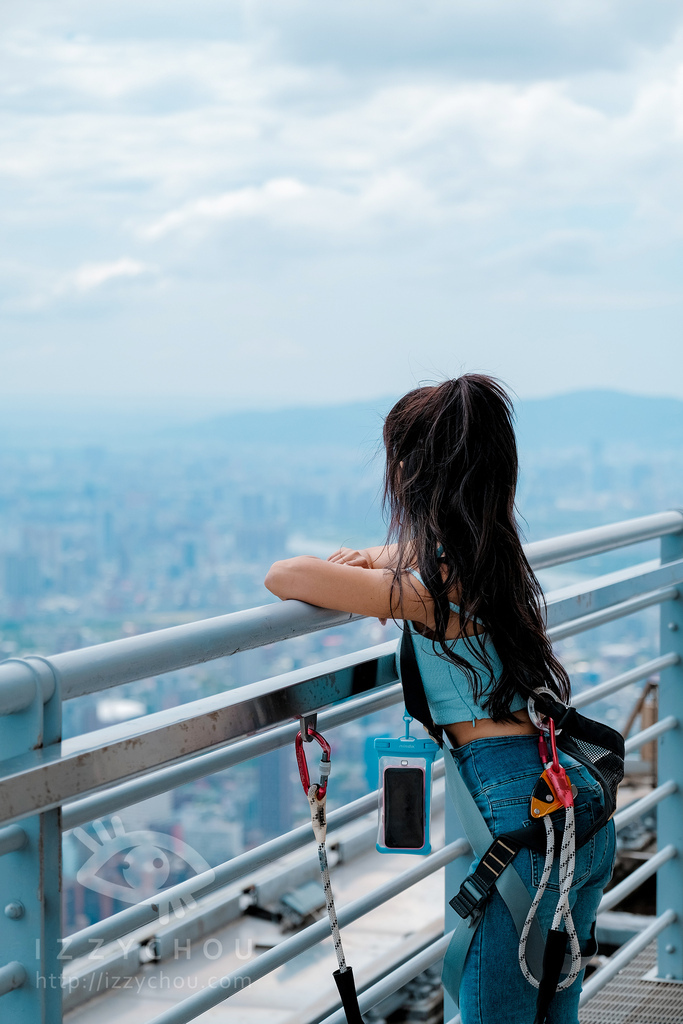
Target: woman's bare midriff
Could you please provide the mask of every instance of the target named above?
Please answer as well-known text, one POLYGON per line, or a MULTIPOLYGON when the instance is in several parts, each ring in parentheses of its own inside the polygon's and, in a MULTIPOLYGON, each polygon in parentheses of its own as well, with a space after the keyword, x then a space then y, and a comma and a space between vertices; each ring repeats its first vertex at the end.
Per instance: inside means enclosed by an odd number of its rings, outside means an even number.
POLYGON ((474 727, 471 720, 449 724, 443 727, 455 746, 461 746, 477 739, 501 736, 526 735, 533 735, 538 731, 531 721, 526 710, 514 711, 515 716, 520 720, 518 725, 513 722, 494 722, 490 718, 476 719, 474 727))

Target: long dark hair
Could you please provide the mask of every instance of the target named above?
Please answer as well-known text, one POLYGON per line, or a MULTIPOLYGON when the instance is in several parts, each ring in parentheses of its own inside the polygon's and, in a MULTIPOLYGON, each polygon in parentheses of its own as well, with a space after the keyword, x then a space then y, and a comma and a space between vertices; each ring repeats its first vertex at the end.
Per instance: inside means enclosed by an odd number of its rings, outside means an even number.
POLYGON ((494 721, 516 721, 509 705, 520 691, 526 697, 529 687, 549 686, 562 700, 569 700, 570 684, 566 671, 554 656, 544 623, 545 604, 541 588, 524 554, 515 518, 515 497, 518 463, 511 399, 497 380, 481 374, 467 374, 437 385, 416 388, 398 401, 386 417, 383 434, 386 453, 384 504, 389 514, 388 540, 399 546, 393 584, 400 594, 405 569, 415 563, 434 603, 435 628, 432 637, 436 651, 467 673, 476 703, 481 701, 494 721), (466 637, 471 657, 467 660, 455 653, 446 637, 450 613, 449 596, 456 593, 463 630, 467 620, 479 619, 486 631, 466 637), (502 662, 502 673, 497 681, 485 641, 487 635, 502 662), (471 666, 473 660, 483 668, 483 676, 471 666))

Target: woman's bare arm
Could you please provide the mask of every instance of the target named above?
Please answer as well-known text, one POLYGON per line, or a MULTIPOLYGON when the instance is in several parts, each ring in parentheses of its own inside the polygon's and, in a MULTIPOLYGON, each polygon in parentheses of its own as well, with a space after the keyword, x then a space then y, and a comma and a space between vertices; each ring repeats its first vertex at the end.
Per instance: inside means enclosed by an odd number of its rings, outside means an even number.
POLYGON ((425 588, 410 575, 406 573, 400 597, 396 587, 392 587, 393 573, 382 568, 370 569, 361 566, 323 560, 310 556, 300 556, 273 563, 266 577, 264 586, 281 599, 298 599, 320 607, 349 612, 384 619, 392 618, 409 619, 433 629, 434 623, 431 598, 425 588))

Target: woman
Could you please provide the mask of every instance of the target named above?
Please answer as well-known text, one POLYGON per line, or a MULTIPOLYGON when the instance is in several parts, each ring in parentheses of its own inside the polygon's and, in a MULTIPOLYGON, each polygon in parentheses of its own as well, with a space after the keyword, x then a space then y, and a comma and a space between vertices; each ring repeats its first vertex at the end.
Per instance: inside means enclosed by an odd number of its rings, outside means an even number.
MULTIPOLYGON (((570 689, 567 673, 554 656, 544 625, 542 592, 522 550, 514 510, 518 465, 510 399, 497 380, 472 373, 434 386, 417 388, 395 403, 383 426, 386 454, 385 503, 390 513, 388 544, 359 551, 343 548, 324 560, 302 556, 275 563, 266 577, 266 586, 281 599, 294 598, 327 608, 404 621, 413 634, 416 655, 432 717, 447 732, 461 774, 493 835, 516 830, 529 822, 530 795, 541 771, 536 730, 529 717, 519 680, 534 687, 547 686, 566 702, 570 689)), ((494 889, 468 953, 459 993, 462 1024, 532 1024, 537 991, 526 981, 518 964, 518 936, 506 906, 494 889)), ((583 766, 561 756, 576 789, 577 858, 571 898, 573 917, 583 952, 591 947, 591 933, 603 889, 611 876, 615 852, 614 825, 611 821, 582 846, 582 834, 587 834, 602 808, 602 790, 583 766)), ((577 1024, 582 972, 572 985, 554 996, 547 1020, 550 1024, 577 1024)), ((524 847, 513 864, 532 894, 543 870, 543 855, 524 847)), ((550 925, 559 892, 557 859, 537 916, 544 932, 550 925)), ((552 815, 557 828, 563 827, 564 810, 552 815)))

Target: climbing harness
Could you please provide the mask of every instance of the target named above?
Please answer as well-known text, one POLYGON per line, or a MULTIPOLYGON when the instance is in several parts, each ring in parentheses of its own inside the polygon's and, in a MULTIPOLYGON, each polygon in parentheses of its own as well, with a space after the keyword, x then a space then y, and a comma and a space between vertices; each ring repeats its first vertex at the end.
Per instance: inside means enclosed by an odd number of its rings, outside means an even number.
POLYGON ((348 1024, 363 1024, 351 967, 346 964, 332 891, 326 848, 326 832, 327 828, 326 807, 327 783, 331 770, 331 749, 329 744, 315 729, 315 716, 308 716, 301 719, 301 730, 296 734, 295 751, 302 785, 310 806, 313 831, 318 844, 318 855, 329 922, 338 964, 338 968, 333 974, 348 1024), (319 765, 319 782, 311 784, 303 743, 316 741, 323 750, 319 765))
MULTIPOLYGON (((526 979, 538 989, 535 1024, 543 1024, 555 990, 568 988, 597 950, 593 928, 589 947, 582 957, 568 902, 574 873, 576 841, 572 786, 559 762, 557 747, 586 767, 602 787, 605 809, 581 839, 581 846, 608 822, 616 806, 616 789, 624 774, 624 738, 611 728, 579 714, 574 708, 565 706, 550 689, 534 690, 528 688, 530 718, 539 730, 539 752, 543 770, 532 794, 530 812, 532 824, 494 839, 464 781, 448 746, 444 752, 447 787, 478 863, 449 903, 462 919, 454 933, 444 959, 442 981, 456 1004, 467 952, 483 914, 485 903, 494 886, 506 903, 519 937, 519 964, 526 979), (565 824, 559 863, 560 894, 552 925, 545 940, 535 914, 547 885, 555 854, 555 837, 550 813, 565 807, 565 824), (514 856, 524 845, 546 856, 540 886, 533 900, 512 863, 514 856), (546 841, 538 833, 542 819, 546 841), (551 749, 549 753, 544 734, 549 735, 551 749), (570 953, 565 953, 568 938, 570 953)), ((433 721, 422 682, 409 627, 404 629, 399 655, 399 669, 407 712, 420 721, 436 742, 443 746, 442 728, 433 721)))

